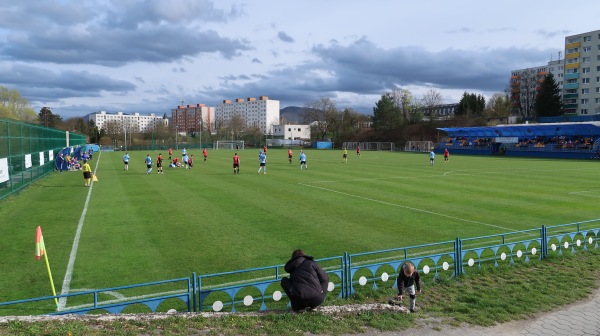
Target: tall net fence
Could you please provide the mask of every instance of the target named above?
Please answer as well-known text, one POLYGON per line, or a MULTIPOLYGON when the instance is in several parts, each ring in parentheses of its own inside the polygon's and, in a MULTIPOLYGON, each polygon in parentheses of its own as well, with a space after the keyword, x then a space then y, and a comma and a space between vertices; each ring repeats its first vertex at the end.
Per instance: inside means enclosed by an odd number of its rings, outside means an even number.
POLYGON ((394 142, 345 142, 342 144, 342 148, 350 150, 354 150, 358 147, 361 150, 374 151, 396 151, 394 142))
POLYGON ((86 139, 84 135, 68 133, 68 132, 32 124, 24 123, 12 120, 0 119, 0 200, 21 189, 54 170, 56 157, 63 148, 78 145, 85 146, 86 139))

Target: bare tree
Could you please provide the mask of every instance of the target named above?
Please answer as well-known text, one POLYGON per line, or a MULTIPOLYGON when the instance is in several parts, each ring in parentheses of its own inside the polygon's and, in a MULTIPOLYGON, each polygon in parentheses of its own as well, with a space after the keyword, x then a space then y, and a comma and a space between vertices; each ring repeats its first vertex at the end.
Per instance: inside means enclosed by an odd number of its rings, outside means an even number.
POLYGON ((438 113, 437 109, 440 104, 441 106, 442 100, 442 96, 440 92, 432 88, 430 88, 423 96, 421 100, 422 102, 422 107, 428 112, 431 122, 438 118, 438 113))
POLYGON ((305 123, 314 123, 313 127, 318 136, 323 141, 327 135, 333 128, 337 119, 338 111, 335 102, 331 99, 327 97, 324 97, 318 100, 310 102, 305 104, 303 119, 305 123))
POLYGON ((227 126, 228 132, 232 135, 233 139, 239 139, 246 127, 246 122, 245 120, 242 116, 238 114, 234 114, 227 123, 227 126))
POLYGON ((392 96, 395 104, 400 114, 398 120, 401 120, 403 124, 407 124, 407 123, 411 122, 411 114, 415 107, 415 103, 414 98, 412 94, 409 90, 405 89, 397 89, 392 92, 392 96))
POLYGON ((511 80, 511 85, 513 109, 523 118, 528 118, 533 117, 533 109, 535 101, 536 87, 537 86, 536 75, 529 70, 524 70, 514 74, 511 80))

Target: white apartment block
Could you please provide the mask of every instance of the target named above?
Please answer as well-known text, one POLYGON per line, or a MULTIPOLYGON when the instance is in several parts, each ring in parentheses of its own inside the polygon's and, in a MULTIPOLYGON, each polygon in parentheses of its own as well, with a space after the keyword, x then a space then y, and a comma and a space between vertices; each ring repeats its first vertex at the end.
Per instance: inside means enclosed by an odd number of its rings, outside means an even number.
POLYGON ((122 112, 112 113, 108 113, 105 111, 100 111, 98 112, 88 114, 85 119, 88 121, 92 120, 99 129, 104 129, 106 130, 111 129, 109 133, 122 133, 124 130, 143 133, 149 131, 154 130, 159 126, 168 126, 168 120, 162 116, 158 116, 153 113, 146 115, 140 115, 140 113, 126 114, 122 112))
POLYGON ((548 64, 540 66, 516 70, 511 71, 511 92, 510 99, 514 111, 527 117, 533 116, 533 108, 536 96, 545 77, 548 73, 552 73, 556 82, 562 91, 564 84, 564 68, 565 60, 548 61, 548 64))
POLYGON ((311 130, 310 125, 288 124, 283 125, 272 125, 272 134, 274 138, 286 139, 297 140, 295 139, 307 140, 311 139, 311 130))
POLYGON ((269 100, 267 96, 260 96, 258 100, 255 98, 249 98, 245 99, 239 98, 234 101, 226 100, 216 106, 215 115, 217 126, 225 125, 236 115, 240 116, 245 122, 247 127, 258 127, 264 135, 269 133, 273 125, 279 125, 280 115, 280 102, 277 100, 269 100))
POLYGON ((563 89, 564 113, 581 115, 600 114, 600 30, 589 32, 565 37, 565 83, 563 89))

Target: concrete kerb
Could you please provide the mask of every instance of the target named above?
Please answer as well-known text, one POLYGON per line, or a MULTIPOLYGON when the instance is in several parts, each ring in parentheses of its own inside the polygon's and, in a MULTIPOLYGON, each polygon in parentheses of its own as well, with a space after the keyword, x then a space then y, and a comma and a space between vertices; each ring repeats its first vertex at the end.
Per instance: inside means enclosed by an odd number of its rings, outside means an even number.
MULTIPOLYGON (((126 314, 106 314, 96 315, 92 314, 82 315, 75 314, 57 315, 16 316, 0 316, 0 324, 5 324, 14 321, 28 322, 30 323, 50 321, 117 321, 121 320, 125 321, 130 320, 157 320, 164 319, 175 316, 186 318, 192 318, 200 316, 209 318, 213 317, 234 316, 262 316, 275 313, 287 313, 291 311, 278 311, 274 310, 259 312, 246 312, 242 313, 238 312, 222 312, 178 313, 173 310, 166 313, 126 314)), ((387 311, 410 314, 408 308, 401 306, 394 306, 386 304, 367 304, 351 305, 331 306, 323 306, 318 308, 316 312, 307 312, 303 314, 313 314, 317 313, 328 314, 342 314, 357 313, 371 311, 387 311)))

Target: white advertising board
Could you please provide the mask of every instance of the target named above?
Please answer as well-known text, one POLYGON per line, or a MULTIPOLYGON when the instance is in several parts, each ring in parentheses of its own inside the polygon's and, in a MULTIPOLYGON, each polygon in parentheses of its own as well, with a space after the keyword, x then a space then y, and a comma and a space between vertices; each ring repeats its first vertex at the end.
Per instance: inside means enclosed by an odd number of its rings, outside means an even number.
POLYGON ((8 159, 6 158, 0 158, 0 183, 8 181, 9 179, 8 159))

